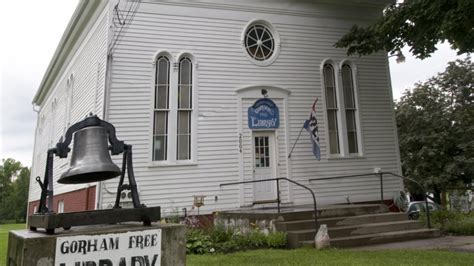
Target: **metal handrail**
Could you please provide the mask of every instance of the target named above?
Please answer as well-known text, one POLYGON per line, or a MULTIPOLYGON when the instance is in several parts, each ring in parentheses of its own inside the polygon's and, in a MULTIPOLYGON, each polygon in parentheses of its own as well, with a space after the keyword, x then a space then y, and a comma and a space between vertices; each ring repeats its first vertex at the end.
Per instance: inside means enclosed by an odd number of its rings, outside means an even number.
POLYGON ((423 192, 426 210, 427 226, 428 228, 432 228, 430 218, 430 213, 429 209, 427 192, 425 188, 422 184, 415 180, 392 172, 381 172, 377 173, 357 174, 354 175, 336 176, 324 178, 317 178, 309 179, 310 182, 313 181, 327 180, 334 179, 340 179, 345 178, 358 177, 374 175, 379 175, 380 181, 381 197, 381 201, 383 205, 384 203, 383 188, 383 176, 384 174, 388 174, 399 178, 405 180, 412 182, 419 186, 422 190, 423 192))
POLYGON ((276 181, 277 185, 277 203, 278 213, 280 213, 280 196, 279 181, 281 180, 285 180, 289 182, 309 190, 313 198, 314 216, 314 222, 316 233, 318 230, 318 221, 317 206, 316 197, 313 191, 308 187, 295 181, 291 180, 287 178, 271 178, 273 179, 268 179, 254 180, 237 182, 225 183, 219 185, 220 187, 225 186, 241 184, 263 182, 276 181))

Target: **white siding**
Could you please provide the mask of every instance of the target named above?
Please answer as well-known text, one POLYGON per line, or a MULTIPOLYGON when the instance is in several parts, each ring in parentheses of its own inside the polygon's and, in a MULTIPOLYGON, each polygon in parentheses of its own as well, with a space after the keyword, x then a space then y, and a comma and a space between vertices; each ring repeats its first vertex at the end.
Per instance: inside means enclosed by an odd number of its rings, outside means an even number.
MULTIPOLYGON (((385 171, 398 172, 399 168, 386 56, 381 54, 351 59, 357 67, 357 73, 363 149, 363 156, 359 158, 328 159, 323 108, 319 104, 317 113, 320 126, 322 159, 319 163, 313 157, 308 135, 304 131, 289 163, 286 159, 287 145, 293 145, 316 97, 323 101, 320 65, 327 57, 337 62, 347 58, 343 49, 334 49, 333 44, 353 23, 367 23, 353 18, 370 18, 376 15, 367 8, 342 7, 338 9, 329 5, 313 6, 286 5, 285 9, 258 8, 258 12, 245 8, 200 8, 196 1, 193 5, 153 2, 142 2, 131 25, 121 35, 121 39, 114 52, 109 103, 107 113, 108 120, 116 126, 118 138, 133 146, 135 175, 139 186, 142 202, 150 206, 162 205, 164 214, 186 207, 191 208, 194 195, 207 195, 202 212, 221 209, 236 208, 242 204, 240 186, 218 188, 220 183, 241 181, 239 173, 239 115, 243 114, 242 127, 246 127, 246 109, 252 101, 244 100, 240 111, 235 90, 252 85, 272 85, 291 90, 286 107, 280 99, 276 101, 280 109, 281 125, 288 124, 289 139, 283 126, 278 132, 280 175, 311 186, 317 193, 319 203, 332 203, 345 202, 345 197, 350 196, 353 201, 379 200, 379 184, 377 178, 367 178, 309 183, 310 178, 373 172, 373 167, 380 167, 385 171), (182 52, 190 52, 198 61, 198 142, 193 145, 198 151, 196 164, 183 166, 151 167, 150 124, 152 120, 151 102, 153 98, 153 56, 158 51, 167 51, 175 56, 182 52), (256 66, 247 59, 241 45, 240 37, 246 24, 255 18, 264 19, 273 24, 281 38, 281 51, 275 62, 267 67, 256 66), (287 108, 288 118, 282 111, 287 108)), ((293 190, 283 189, 283 200, 297 203, 307 203, 311 201, 310 193, 292 185, 293 190)), ((113 204, 117 180, 105 181, 102 207, 107 208, 113 204)), ((400 181, 392 179, 385 182, 386 198, 390 198, 402 186, 400 181)), ((244 129, 244 146, 250 146, 249 129, 244 129)), ((244 166, 243 176, 246 180, 249 174, 244 166)), ((249 157, 244 155, 244 165, 249 163, 249 157)), ((243 206, 252 200, 245 198, 243 206)), ((252 193, 245 187, 244 194, 252 193)))
MULTIPOLYGON (((83 42, 79 46, 71 60, 64 67, 62 73, 54 83, 53 87, 41 106, 38 116, 38 129, 35 138, 36 137, 30 184, 30 190, 29 201, 39 200, 40 192, 39 186, 35 180, 35 176, 39 176, 43 179, 45 170, 47 150, 55 145, 64 134, 68 127, 66 110, 69 103, 67 88, 68 79, 73 75, 73 83, 72 87, 73 97, 70 120, 71 125, 83 119, 90 113, 96 114, 101 118, 103 113, 103 104, 105 80, 105 70, 107 47, 107 32, 108 28, 107 11, 104 10, 85 37, 83 42), (41 117, 45 117, 42 123, 41 117)), ((69 167, 67 159, 54 158, 54 193, 59 194, 79 189, 88 186, 88 184, 76 185, 61 185, 56 182, 60 175, 69 167)))

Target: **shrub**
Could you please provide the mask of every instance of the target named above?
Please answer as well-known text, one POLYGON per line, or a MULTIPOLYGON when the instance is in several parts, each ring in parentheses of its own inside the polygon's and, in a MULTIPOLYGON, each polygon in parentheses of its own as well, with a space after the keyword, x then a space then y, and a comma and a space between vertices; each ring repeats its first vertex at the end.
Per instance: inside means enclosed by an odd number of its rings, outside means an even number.
MULTIPOLYGON (((433 227, 440 228, 440 229, 444 228, 446 224, 453 220, 459 219, 461 215, 460 213, 448 211, 449 210, 438 210, 440 211, 430 212, 430 221, 433 227)), ((422 211, 419 216, 420 221, 421 221, 426 224, 426 212, 422 211)))
MULTIPOLYGON (((444 210, 440 210, 432 213, 430 213, 431 222, 433 226, 441 230, 446 233, 466 235, 474 235, 474 213, 465 214, 458 212, 444 210)), ((420 214, 420 220, 426 223, 425 214, 420 214)))
POLYGON ((255 231, 251 231, 246 237, 248 238, 248 244, 250 247, 259 248, 264 247, 266 244, 266 238, 267 236, 265 234, 258 230, 253 230, 255 231))
POLYGON ((229 241, 231 240, 233 235, 232 231, 228 230, 224 228, 215 227, 210 233, 210 237, 212 242, 216 243, 220 243, 229 241))
POLYGON ((226 253, 234 252, 243 250, 263 248, 280 248, 286 246, 286 233, 277 232, 266 235, 258 230, 254 230, 246 234, 233 233, 232 231, 221 228, 215 228, 209 231, 206 231, 198 229, 188 228, 187 235, 187 242, 186 246, 188 254, 226 253))
POLYGON ((213 244, 209 235, 207 234, 202 230, 198 229, 188 229, 186 235, 186 245, 187 253, 190 254, 205 254, 211 252, 212 252, 213 244))
POLYGON ((287 240, 287 234, 283 232, 274 232, 272 233, 271 233, 267 236, 266 241, 267 246, 271 248, 283 248, 286 246, 287 240))
POLYGON ((454 234, 467 235, 474 235, 474 214, 469 214, 471 215, 462 215, 462 219, 458 219, 452 220, 445 225, 443 230, 450 233, 454 234))

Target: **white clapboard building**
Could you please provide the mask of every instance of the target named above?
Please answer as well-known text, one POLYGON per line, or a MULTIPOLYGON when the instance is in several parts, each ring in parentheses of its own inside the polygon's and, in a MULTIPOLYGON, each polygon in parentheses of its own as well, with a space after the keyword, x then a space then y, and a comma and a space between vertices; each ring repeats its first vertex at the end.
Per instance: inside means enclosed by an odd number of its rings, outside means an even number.
MULTIPOLYGON (((235 1, 213 0, 188 1, 180 0, 105 1, 81 0, 70 21, 33 100, 38 114, 29 198, 29 213, 37 209, 41 191, 34 177, 44 175, 47 149, 55 146, 68 127, 92 113, 116 126, 118 138, 133 146, 133 161, 141 201, 148 206, 162 206, 163 215, 185 208, 192 213, 194 195, 206 196, 200 213, 254 206, 258 203, 274 201, 277 197, 276 182, 265 182, 220 187, 225 183, 284 177, 310 187, 316 193, 318 204, 333 204, 350 202, 372 202, 380 200, 380 180, 370 173, 385 171, 397 173, 401 171, 387 54, 382 52, 363 57, 347 56, 346 50, 335 48, 334 43, 354 24, 367 25, 376 20, 390 0, 250 0, 235 1), (316 99, 316 116, 318 121, 321 159, 315 159, 309 134, 305 129, 297 139, 316 99), (356 174, 369 174, 361 177, 310 181, 314 179, 356 174)), ((54 212, 111 208, 114 202, 118 178, 98 183, 74 185, 61 185, 54 181, 54 212)), ((282 180, 279 191, 282 205, 300 205, 313 202, 307 190, 282 180)), ((384 180, 384 199, 389 200, 404 186, 399 179, 387 176, 384 180)), ((68 169, 70 159, 54 158, 54 180, 68 169)), ((114 156, 114 161, 120 166, 122 156, 114 156)))

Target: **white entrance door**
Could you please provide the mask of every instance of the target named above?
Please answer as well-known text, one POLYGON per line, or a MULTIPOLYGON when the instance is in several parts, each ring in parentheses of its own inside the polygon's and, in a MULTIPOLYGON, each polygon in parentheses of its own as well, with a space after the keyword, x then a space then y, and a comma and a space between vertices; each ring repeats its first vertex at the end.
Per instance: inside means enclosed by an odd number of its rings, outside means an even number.
MULTIPOLYGON (((274 132, 253 132, 253 166, 254 180, 271 179, 276 178, 275 141, 274 132)), ((254 183, 254 201, 261 201, 276 200, 276 181, 269 181, 267 182, 260 182, 254 183)))

